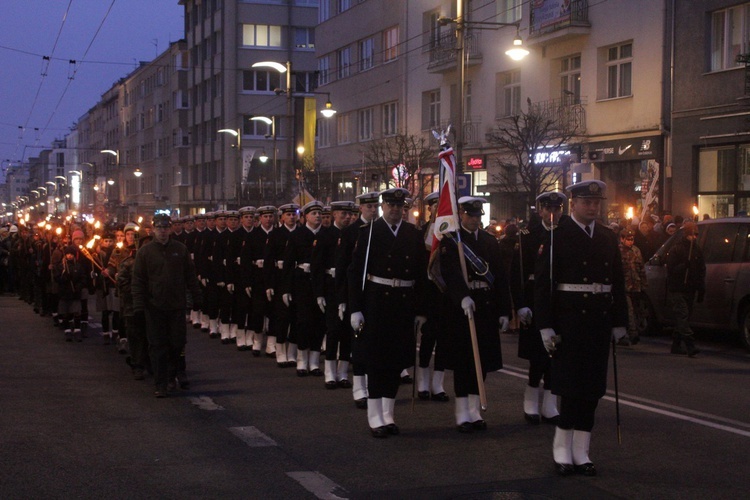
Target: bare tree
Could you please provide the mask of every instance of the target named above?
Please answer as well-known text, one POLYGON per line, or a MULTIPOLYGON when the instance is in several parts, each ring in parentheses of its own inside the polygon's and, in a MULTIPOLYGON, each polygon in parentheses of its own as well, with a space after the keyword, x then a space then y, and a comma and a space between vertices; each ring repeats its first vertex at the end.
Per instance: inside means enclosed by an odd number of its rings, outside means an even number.
POLYGON ((415 194, 417 190, 417 181, 419 168, 436 160, 437 149, 431 148, 427 139, 423 136, 399 134, 394 136, 368 142, 363 149, 363 156, 369 168, 376 170, 389 185, 393 184, 397 187, 402 187, 415 194), (393 170, 397 167, 395 180, 392 176, 393 170))
POLYGON ((570 158, 557 158, 560 153, 570 150, 571 145, 584 130, 583 114, 580 104, 569 104, 560 99, 535 105, 527 98, 528 111, 505 118, 488 134, 488 142, 497 151, 493 159, 500 168, 500 172, 492 176, 493 182, 499 184, 502 191, 508 193, 526 193, 528 206, 534 205, 536 196, 543 192, 552 190, 558 182, 561 186, 566 170, 565 165, 570 163, 570 158), (547 161, 537 162, 538 153, 547 161))

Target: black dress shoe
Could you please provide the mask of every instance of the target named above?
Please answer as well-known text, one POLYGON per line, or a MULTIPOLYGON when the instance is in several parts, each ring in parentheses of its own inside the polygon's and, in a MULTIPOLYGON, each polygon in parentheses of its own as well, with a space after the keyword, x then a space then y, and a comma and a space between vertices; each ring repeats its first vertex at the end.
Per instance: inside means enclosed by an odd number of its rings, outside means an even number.
POLYGON ((445 402, 449 402, 450 398, 445 392, 441 392, 436 394, 432 394, 430 398, 432 401, 445 402))
POLYGON ((367 409, 367 398, 362 398, 354 400, 356 408, 361 409, 367 409))
POLYGON ((546 424, 557 425, 559 421, 559 415, 558 415, 551 417, 546 417, 542 415, 541 417, 541 421, 546 424))
POLYGON ((220 338, 220 334, 216 332, 209 334, 209 338, 214 339, 220 338))
POLYGON ((274 352, 270 353, 266 352, 265 354, 267 358, 274 358, 276 357, 276 353, 274 352))
POLYGON ((259 350, 252 350, 252 355, 255 357, 260 357, 261 353, 261 351, 259 350))
POLYGON ((304 377, 308 376, 309 373, 308 370, 304 369, 298 369, 297 372, 297 376, 300 377, 304 377))
POLYGON ((224 338, 226 339, 221 339, 221 343, 225 345, 232 343, 232 340, 228 338, 224 338))
POLYGON ((192 326, 195 329, 200 329, 201 327, 200 323, 193 323, 192 326))
POLYGON ((463 433, 470 433, 474 432, 474 428, 471 422, 464 422, 457 426, 457 428, 458 432, 463 433))
POLYGON ((418 398, 421 400, 429 400, 430 398, 430 392, 428 391, 419 391, 417 394, 418 398))
POLYGON ((483 431, 487 429, 487 425, 485 420, 480 419, 478 420, 470 423, 475 430, 478 430, 483 431))
POLYGON ((154 394, 156 398, 165 398, 168 396, 166 388, 160 388, 155 390, 154 394))
POLYGON ((568 476, 574 474, 575 472, 574 466, 571 464, 562 464, 555 462, 555 468, 558 475, 564 476, 568 476))
POLYGON ((575 465, 574 468, 575 472, 582 475, 591 477, 596 476, 597 472, 593 463, 589 462, 584 464, 579 465, 575 465))
POLYGON ((329 390, 332 390, 338 388, 338 385, 336 381, 329 381, 325 382, 325 388, 329 390))
POLYGON ((382 427, 375 428, 371 428, 371 433, 373 437, 378 438, 387 438, 389 434, 386 428, 386 426, 380 426, 382 427))
POLYGON ((352 383, 348 380, 347 379, 343 379, 339 381, 338 382, 338 386, 341 388, 350 388, 352 387, 352 383))
POLYGON ((319 368, 315 368, 310 371, 310 374, 314 376, 322 376, 323 374, 323 373, 319 368))
POLYGON ((411 376, 407 375, 401 377, 401 384, 410 384, 413 382, 413 378, 411 376))
POLYGON ((280 368, 285 368, 287 367, 286 362, 277 362, 277 367, 280 368))
POLYGON ((397 435, 401 432, 400 431, 399 427, 394 423, 390 424, 386 424, 385 428, 389 435, 397 435))
POLYGON ((292 360, 293 361, 288 361, 285 363, 285 367, 296 367, 296 361, 292 360))
POLYGON ((536 414, 532 414, 524 413, 524 418, 528 424, 533 425, 539 425, 541 421, 540 416, 536 414))
POLYGON ((210 332, 209 331, 209 329, 210 328, 202 327, 200 328, 201 332, 206 333, 210 332))

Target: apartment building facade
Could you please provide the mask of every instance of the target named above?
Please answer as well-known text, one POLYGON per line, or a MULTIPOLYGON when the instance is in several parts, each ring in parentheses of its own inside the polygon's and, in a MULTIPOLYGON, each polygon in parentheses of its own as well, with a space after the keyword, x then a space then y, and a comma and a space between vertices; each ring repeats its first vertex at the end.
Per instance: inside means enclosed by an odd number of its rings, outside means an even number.
POLYGON ((254 203, 283 203, 293 196, 300 184, 293 181, 305 154, 314 155, 313 146, 297 154, 306 127, 314 129, 314 123, 302 124, 304 97, 311 97, 316 85, 315 32, 318 16, 318 0, 293 0, 288 2, 239 0, 179 0, 185 8, 185 31, 189 56, 188 84, 189 112, 189 146, 186 202, 191 211, 233 208, 254 203), (279 63, 284 72, 268 67, 252 67, 259 62, 279 63), (264 116, 272 123, 251 119, 264 116), (261 156, 269 158, 265 163, 259 160, 261 156))
POLYGON ((674 48, 674 103, 672 125, 674 148, 671 181, 672 202, 674 210, 687 215, 692 205, 696 203, 699 218, 706 214, 713 218, 734 216, 750 210, 750 106, 750 2, 704 0, 696 2, 676 2, 674 38, 670 41, 674 48))

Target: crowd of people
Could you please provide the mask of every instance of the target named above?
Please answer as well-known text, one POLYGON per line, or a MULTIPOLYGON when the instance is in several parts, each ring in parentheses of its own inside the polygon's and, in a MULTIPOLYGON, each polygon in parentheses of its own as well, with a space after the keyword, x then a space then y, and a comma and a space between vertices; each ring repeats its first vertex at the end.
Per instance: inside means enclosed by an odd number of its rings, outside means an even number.
MULTIPOLYGON (((292 368, 297 377, 320 377, 325 390, 350 389, 355 406, 367 410, 367 421, 373 438, 399 435, 394 406, 400 385, 415 382, 418 399, 440 402, 451 401, 443 385, 446 370, 452 370, 456 429, 463 433, 481 432, 488 427, 481 414, 486 373, 503 368, 500 335, 514 320, 519 326, 519 357, 529 360, 529 376, 523 402, 524 419, 531 425, 545 423, 557 426, 552 452, 559 474, 597 474, 588 452, 597 401, 604 395, 610 341, 637 343, 639 327, 634 300, 647 285, 642 265, 679 219, 661 221, 664 232, 657 231, 646 218, 636 230, 597 223, 606 185, 596 180, 570 186, 567 194, 555 191, 539 195, 535 217, 525 226, 507 225, 501 237, 480 225, 485 199, 472 197, 459 198, 458 228, 448 234, 434 231, 438 192, 424 199, 431 217, 421 228, 407 222, 411 202, 408 191, 400 188, 362 194, 354 201, 250 207, 175 218, 159 212, 147 226, 107 224, 99 229, 88 223, 13 225, 0 232, 3 285, 60 327, 67 342, 81 342, 89 336, 89 296, 94 295, 101 325, 100 341, 126 355, 136 381, 153 375, 155 396, 160 399, 188 386, 189 359, 185 355, 188 327, 255 357, 271 357, 280 369, 292 368)), ((689 314, 688 294, 674 285, 669 300, 689 314)), ((676 255, 679 274, 700 252, 690 244, 688 257, 676 255)), ((688 271, 693 292, 701 288, 699 264, 688 271)), ((687 329, 679 338, 691 356, 697 352, 687 329)), ((692 234, 695 225, 688 222, 683 229, 692 234)))

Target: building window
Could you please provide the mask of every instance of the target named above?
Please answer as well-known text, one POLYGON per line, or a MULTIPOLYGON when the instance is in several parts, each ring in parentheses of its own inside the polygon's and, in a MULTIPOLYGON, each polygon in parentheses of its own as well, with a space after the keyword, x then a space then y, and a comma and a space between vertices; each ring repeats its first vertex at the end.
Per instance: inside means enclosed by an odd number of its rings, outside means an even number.
POLYGON ((497 15, 498 13, 497 22, 510 23, 521 20, 522 10, 522 0, 497 0, 497 15))
POLYGON ((384 61, 387 62, 397 58, 399 54, 398 46, 399 44, 399 35, 398 26, 397 26, 384 30, 383 35, 384 61))
POLYGON ((328 55, 318 59, 318 85, 324 85, 330 83, 330 60, 328 55))
POLYGON ((373 120, 374 116, 373 108, 367 108, 358 111, 358 135, 359 141, 367 141, 373 139, 373 120))
POLYGON ((315 45, 314 28, 294 28, 295 44, 295 48, 310 49, 314 49, 315 45))
POLYGON ((292 83, 294 92, 303 93, 309 93, 314 91, 317 87, 317 76, 315 72, 292 72, 292 83))
POLYGON ((632 43, 628 43, 606 49, 607 91, 606 98, 612 98, 632 96, 632 43))
POLYGON ((747 54, 750 50, 750 4, 745 4, 718 11, 712 13, 711 22, 711 49, 710 71, 734 68, 740 65, 736 59, 738 55, 747 54))
POLYGON ((439 47, 441 39, 441 32, 443 28, 439 20, 441 17, 440 11, 434 11, 423 14, 423 29, 422 31, 424 40, 423 43, 423 51, 428 51, 439 47))
POLYGON ((359 71, 365 71, 373 67, 374 61, 374 38, 369 38, 359 42, 359 71))
POLYGON ((422 108, 423 112, 422 121, 422 130, 428 130, 434 128, 440 125, 440 89, 424 92, 422 95, 422 108))
POLYGON ((351 51, 349 47, 347 47, 340 50, 337 55, 338 63, 338 77, 339 79, 347 77, 350 75, 351 55, 351 51))
POLYGON ((581 91, 581 55, 574 55, 560 60, 560 71, 559 75, 560 81, 561 97, 564 103, 569 104, 580 103, 581 91))
POLYGON ((281 26, 265 25, 260 25, 242 24, 243 31, 242 46, 249 46, 276 47, 281 47, 281 26))
POLYGON ((319 5, 318 12, 318 16, 319 24, 327 20, 331 17, 330 8, 330 4, 329 0, 322 0, 319 5))
POLYGON ((337 114, 337 132, 338 144, 347 144, 351 142, 350 129, 350 114, 337 114))
POLYGON ((281 74, 277 71, 257 71, 247 70, 243 72, 243 91, 254 92, 272 92, 277 88, 281 88, 281 74))
POLYGON ((338 0, 338 12, 341 13, 351 8, 351 0, 338 0))
POLYGON ((397 111, 398 109, 397 102, 383 104, 382 110, 383 120, 383 126, 382 128, 384 136, 392 136, 398 134, 398 115, 397 111))
POLYGON ((318 138, 318 146, 322 148, 331 146, 331 120, 317 120, 318 138))
POLYGON ((521 93, 520 70, 515 70, 498 74, 497 78, 496 113, 496 118, 503 118, 520 114, 521 110, 521 93))

